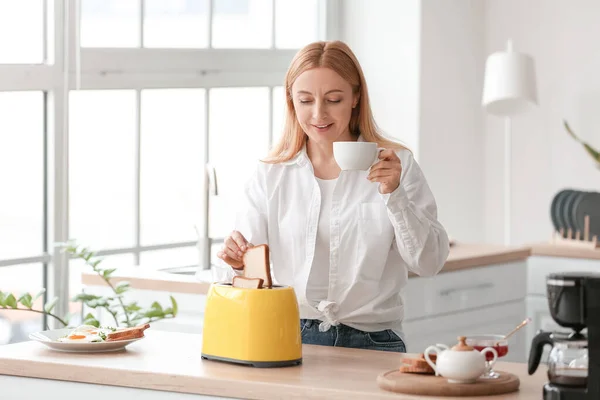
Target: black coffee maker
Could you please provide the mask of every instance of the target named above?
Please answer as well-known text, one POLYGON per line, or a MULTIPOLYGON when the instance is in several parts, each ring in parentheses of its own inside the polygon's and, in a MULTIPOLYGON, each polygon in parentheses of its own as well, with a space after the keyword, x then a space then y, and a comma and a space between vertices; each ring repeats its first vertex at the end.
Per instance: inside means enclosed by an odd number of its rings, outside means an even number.
POLYGON ((535 372, 540 362, 544 346, 548 344, 553 346, 548 358, 548 374, 549 382, 543 386, 543 400, 600 400, 600 274, 578 273, 555 273, 549 275, 546 279, 548 303, 552 318, 561 326, 572 329, 572 332, 549 332, 539 331, 533 340, 529 358, 528 371, 530 375, 535 372), (587 333, 583 332, 587 327, 587 333))

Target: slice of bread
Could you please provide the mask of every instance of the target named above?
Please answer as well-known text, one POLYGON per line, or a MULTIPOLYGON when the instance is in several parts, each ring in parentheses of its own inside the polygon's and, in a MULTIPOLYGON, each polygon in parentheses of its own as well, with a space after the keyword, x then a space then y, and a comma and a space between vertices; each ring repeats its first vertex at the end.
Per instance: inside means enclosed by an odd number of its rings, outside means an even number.
POLYGON ((106 341, 108 342, 112 341, 127 340, 139 338, 144 337, 144 331, 150 327, 150 324, 146 323, 146 324, 134 327, 122 329, 110 333, 106 335, 106 341))
POLYGON ((262 288, 263 284, 263 279, 259 278, 249 278, 242 276, 234 276, 232 282, 232 286, 239 288, 258 289, 262 288))
POLYGON ((263 287, 272 288, 272 283, 270 271, 269 249, 267 244, 263 244, 248 248, 244 254, 243 258, 244 266, 244 277, 249 278, 259 278, 263 280, 263 287))
POLYGON ((435 371, 429 366, 421 368, 422 367, 417 367, 409 365, 403 365, 399 367, 399 371, 405 373, 426 374, 431 375, 435 374, 435 371))

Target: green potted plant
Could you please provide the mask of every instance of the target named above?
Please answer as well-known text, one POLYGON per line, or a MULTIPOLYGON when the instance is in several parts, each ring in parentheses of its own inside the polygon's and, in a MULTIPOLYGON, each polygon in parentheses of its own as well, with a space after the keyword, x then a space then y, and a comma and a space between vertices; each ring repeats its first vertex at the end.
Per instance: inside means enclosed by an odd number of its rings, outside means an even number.
MULTIPOLYGON (((75 302, 79 301, 92 309, 105 309, 113 318, 115 327, 130 327, 163 319, 176 317, 178 310, 178 306, 174 297, 170 295, 170 304, 164 306, 156 301, 146 308, 142 307, 135 301, 127 301, 125 294, 130 290, 129 282, 120 282, 114 285, 111 280, 116 268, 102 268, 100 265, 103 259, 96 256, 95 252, 91 251, 86 247, 76 244, 73 240, 65 244, 59 244, 63 251, 75 258, 81 259, 101 277, 112 290, 110 295, 105 296, 83 293, 78 294, 70 300, 75 302)), ((0 292, 0 308, 4 309, 25 311, 45 314, 53 318, 65 327, 69 325, 71 315, 61 316, 54 314, 54 308, 58 300, 57 296, 49 300, 39 309, 34 309, 34 302, 44 294, 45 288, 36 294, 26 293, 19 296, 9 292, 0 292)), ((91 312, 84 316, 82 323, 99 327, 101 322, 91 312)))
POLYGON ((571 137, 583 146, 586 152, 591 156, 594 161, 597 168, 600 168, 600 152, 584 141, 577 136, 570 127, 567 121, 563 120, 564 127, 571 137))

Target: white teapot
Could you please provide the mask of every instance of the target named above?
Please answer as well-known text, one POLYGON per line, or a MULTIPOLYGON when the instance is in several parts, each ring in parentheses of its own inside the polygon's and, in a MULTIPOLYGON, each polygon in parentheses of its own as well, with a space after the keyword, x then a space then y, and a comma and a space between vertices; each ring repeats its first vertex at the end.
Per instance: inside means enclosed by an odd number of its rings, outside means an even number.
POLYGON ((446 345, 438 344, 434 346, 430 346, 424 351, 424 356, 428 364, 432 367, 436 374, 448 378, 448 383, 473 383, 483 374, 486 369, 486 360, 485 353, 490 352, 494 355, 489 364, 491 368, 496 361, 498 356, 496 350, 490 347, 486 347, 480 352, 465 343, 467 337, 461 336, 458 339, 459 343, 450 349, 446 345), (437 354, 436 364, 432 362, 430 356, 433 351, 437 354))

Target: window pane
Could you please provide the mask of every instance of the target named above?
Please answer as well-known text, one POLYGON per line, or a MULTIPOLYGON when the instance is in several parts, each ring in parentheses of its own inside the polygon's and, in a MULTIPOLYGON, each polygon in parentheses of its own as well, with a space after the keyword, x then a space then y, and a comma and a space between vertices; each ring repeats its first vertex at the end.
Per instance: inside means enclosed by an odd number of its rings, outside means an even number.
POLYGON ((272 95, 273 97, 273 131, 272 136, 273 140, 272 144, 276 144, 282 136, 285 118, 286 109, 286 105, 285 92, 283 86, 273 87, 272 95))
POLYGON ((318 0, 276 0, 276 5, 275 9, 276 15, 275 24, 276 34, 275 39, 277 48, 300 48, 309 43, 318 40, 319 28, 319 4, 318 0))
POLYGON ((205 129, 205 91, 201 89, 169 89, 165 90, 146 90, 142 91, 141 186, 141 241, 143 245, 196 240, 197 236, 193 225, 198 222, 202 196, 201 189, 202 182, 205 129))
POLYGON ((272 0, 220 0, 214 2, 212 33, 212 46, 216 48, 269 48, 272 44, 272 0))
POLYGON ((241 185, 249 179, 256 169, 258 161, 267 154, 269 133, 268 111, 269 107, 269 88, 220 88, 210 90, 209 141, 209 159, 215 168, 217 173, 219 196, 211 197, 210 212, 210 237, 222 237, 229 233, 232 227, 233 214, 230 210, 235 209, 241 185))
POLYGON ((206 48, 208 44, 208 6, 209 0, 179 1, 169 0, 145 0, 144 17, 144 46, 155 48, 206 48))
MULTIPOLYGON (((11 293, 18 299, 22 294, 29 293, 34 296, 44 287, 43 278, 43 268, 42 264, 25 264, 5 267, 0 267, 0 291, 7 293, 11 293)), ((28 335, 33 332, 43 330, 43 315, 28 311, 20 311, 0 309, 0 345, 10 343, 15 343, 29 340, 28 335)), ((43 308, 43 297, 40 297, 34 304, 33 309, 40 310, 43 308)))
POLYGON ((43 173, 44 98, 42 92, 0 92, 0 110, 10 110, 0 116, 0 186, 2 195, 0 195, 0 259, 6 259, 40 255, 43 249, 43 173))
POLYGON ((183 247, 174 249, 160 250, 142 252, 140 255, 140 267, 146 267, 159 268, 159 269, 180 267, 193 266, 197 266, 199 262, 198 257, 198 251, 196 247, 183 247))
POLYGON ((70 192, 70 237, 87 246, 97 249, 127 247, 134 246, 136 166, 135 158, 136 150, 136 103, 135 90, 115 90, 113 91, 76 91, 70 93, 70 162, 69 166, 70 172, 69 188, 70 192))
POLYGON ((43 0, 0 0, 0 63, 43 63, 43 44, 44 36, 43 31, 44 25, 43 0))
POLYGON ((141 13, 139 0, 81 0, 81 35, 80 39, 82 47, 110 47, 114 48, 133 47, 139 47, 141 42, 140 33, 141 13))

